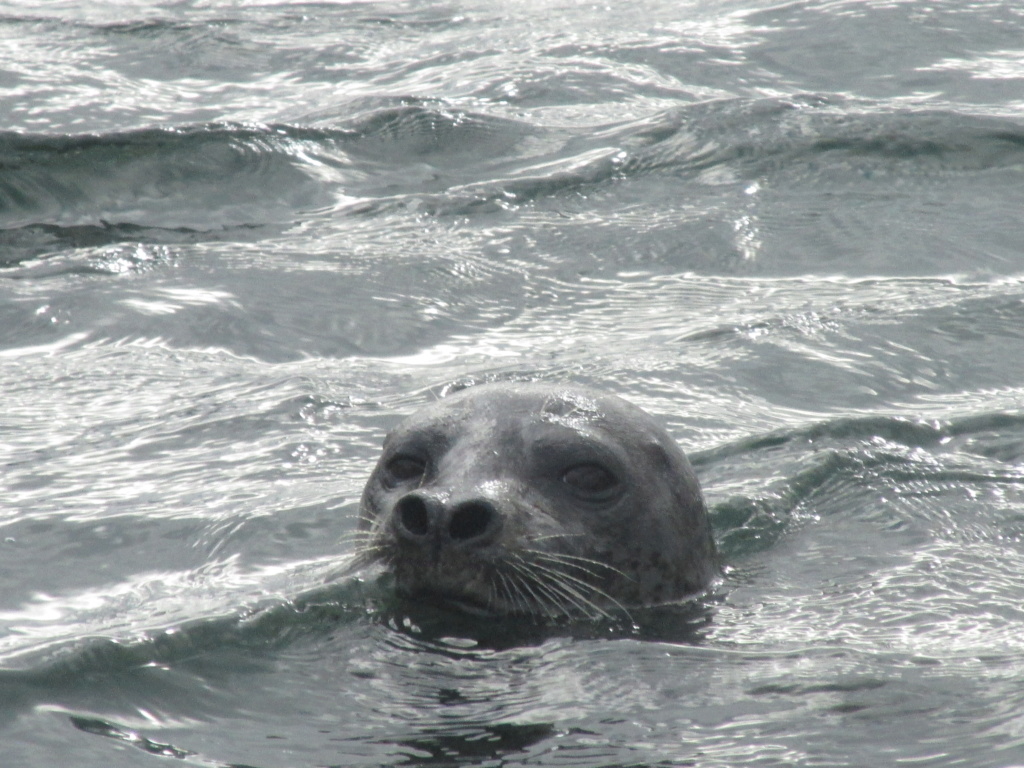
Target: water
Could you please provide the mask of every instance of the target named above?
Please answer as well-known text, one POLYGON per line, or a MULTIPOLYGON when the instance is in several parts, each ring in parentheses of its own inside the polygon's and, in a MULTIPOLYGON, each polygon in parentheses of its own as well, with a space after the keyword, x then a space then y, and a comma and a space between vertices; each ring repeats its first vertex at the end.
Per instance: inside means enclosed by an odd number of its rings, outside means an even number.
POLYGON ((1024 766, 1024 175, 1024 11, 1013 2, 637 2, 612 4, 121 2, 0 2, 0 742, 3 766, 156 766, 169 757, 190 766, 572 765, 593 766, 1024 766), (611 390, 659 415, 690 454, 704 485, 729 573, 699 604, 634 617, 637 623, 544 627, 467 620, 397 603, 377 580, 331 579, 345 563, 356 504, 385 430, 449 383, 465 377, 570 380, 611 390))

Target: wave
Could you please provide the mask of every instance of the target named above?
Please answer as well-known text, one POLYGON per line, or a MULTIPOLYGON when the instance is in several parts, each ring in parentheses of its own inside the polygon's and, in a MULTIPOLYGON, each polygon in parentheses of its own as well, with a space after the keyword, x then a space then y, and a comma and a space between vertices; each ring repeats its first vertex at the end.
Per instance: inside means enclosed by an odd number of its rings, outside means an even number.
POLYGON ((0 242, 10 253, 6 266, 48 250, 114 242, 190 242, 207 239, 259 239, 310 217, 410 213, 450 217, 508 209, 608 188, 620 182, 654 175, 675 177, 687 184, 742 185, 781 177, 808 187, 861 182, 879 176, 918 178, 1009 169, 1017 173, 1024 164, 1024 126, 1011 120, 946 111, 919 111, 812 95, 786 99, 732 99, 689 105, 628 122, 595 126, 546 126, 421 103, 380 106, 328 126, 215 124, 137 130, 121 133, 55 136, 0 132, 0 242))

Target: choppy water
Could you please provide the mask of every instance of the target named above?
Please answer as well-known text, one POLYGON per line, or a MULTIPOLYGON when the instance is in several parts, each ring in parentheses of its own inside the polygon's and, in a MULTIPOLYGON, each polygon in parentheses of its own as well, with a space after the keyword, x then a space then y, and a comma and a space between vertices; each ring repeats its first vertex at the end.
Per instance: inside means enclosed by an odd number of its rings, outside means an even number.
POLYGON ((1024 10, 1015 2, 823 2, 440 3, 0 2, 0 762, 6 767, 63 765, 340 766, 1024 765, 1024 10), (385 430, 448 382, 462 377, 572 380, 609 389, 658 414, 691 455, 706 490, 729 575, 712 596, 680 613, 637 617, 639 628, 489 626, 400 606, 374 581, 323 582, 344 562, 358 496, 385 430))

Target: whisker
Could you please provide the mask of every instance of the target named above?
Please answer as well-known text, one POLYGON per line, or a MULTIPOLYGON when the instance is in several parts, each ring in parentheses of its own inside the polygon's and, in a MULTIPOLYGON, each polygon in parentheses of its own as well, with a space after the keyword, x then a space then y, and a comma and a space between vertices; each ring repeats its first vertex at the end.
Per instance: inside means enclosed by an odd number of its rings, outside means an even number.
POLYGON ((496 569, 495 572, 502 582, 509 604, 515 609, 519 608, 524 613, 528 614, 532 612, 528 603, 514 581, 510 586, 509 582, 512 578, 511 575, 507 575, 500 569, 496 569))
POLYGON ((369 540, 363 540, 350 542, 346 542, 344 546, 354 552, 359 553, 385 551, 388 546, 378 541, 367 539, 369 540))
POLYGON ((338 538, 339 544, 345 545, 349 544, 362 545, 376 540, 376 534, 371 531, 352 530, 338 538))
MULTIPOLYGON (((568 565, 575 565, 571 561, 597 566, 603 568, 627 579, 634 580, 630 575, 615 567, 605 562, 591 558, 566 554, 562 553, 537 550, 527 550, 537 556, 553 561, 559 561, 564 562, 568 565)), ((574 566, 583 570, 582 566, 574 566)), ((594 573, 588 570, 587 573, 594 573)))
MULTIPOLYGON (((558 614, 552 612, 552 599, 539 596, 532 586, 541 586, 532 576, 529 570, 524 568, 525 564, 520 561, 508 560, 507 564, 521 576, 525 577, 517 582, 532 595, 534 604, 543 610, 544 614, 550 619, 557 618, 558 614)), ((558 607, 557 602, 553 606, 558 607)), ((564 608, 562 612, 564 615, 564 608)))
MULTIPOLYGON (((632 622, 632 617, 624 605, 606 592, 595 585, 563 570, 550 566, 544 566, 540 563, 533 563, 536 568, 545 568, 549 573, 581 588, 587 593, 595 595, 605 600, 621 612, 632 622)), ((574 587, 573 592, 582 600, 603 616, 610 619, 613 617, 585 594, 574 587)), ((618 573, 619 570, 598 561, 590 561, 596 564, 602 565, 618 573)), ((559 565, 559 558, 546 558, 555 565, 559 565)), ((553 553, 533 553, 537 555, 549 556, 553 553)), ((572 559, 579 559, 590 560, 586 558, 577 558, 573 556, 566 556, 572 559)), ((568 584, 562 583, 562 588, 569 589, 568 584)), ((581 566, 570 563, 571 567, 578 568, 581 566)))
POLYGON ((532 563, 520 562, 520 573, 529 578, 537 589, 545 594, 552 606, 557 609, 562 616, 568 617, 573 614, 569 609, 573 604, 577 608, 584 608, 577 601, 573 600, 571 595, 567 594, 564 589, 560 589, 558 583, 546 578, 545 574, 534 569, 532 563))
POLYGON ((541 551, 533 550, 526 550, 525 554, 529 555, 536 561, 549 563, 553 566, 558 566, 559 571, 568 575, 569 571, 564 569, 571 569, 584 575, 589 577, 598 578, 598 573, 593 569, 581 564, 574 562, 566 562, 560 558, 550 556, 550 554, 541 551))
POLYGON ((499 571, 494 570, 489 574, 488 583, 488 587, 486 605, 487 610, 492 613, 495 611, 497 601, 500 596, 498 581, 501 575, 499 571))
POLYGON ((582 533, 572 533, 564 532, 562 533, 554 533, 531 537, 528 539, 531 543, 555 539, 582 538, 586 535, 582 533))
POLYGON ((577 588, 575 584, 591 591, 601 592, 591 584, 556 569, 534 562, 528 564, 536 576, 544 575, 551 577, 548 581, 548 586, 559 593, 565 601, 570 602, 590 618, 595 618, 594 613, 609 619, 613 618, 610 614, 577 588))

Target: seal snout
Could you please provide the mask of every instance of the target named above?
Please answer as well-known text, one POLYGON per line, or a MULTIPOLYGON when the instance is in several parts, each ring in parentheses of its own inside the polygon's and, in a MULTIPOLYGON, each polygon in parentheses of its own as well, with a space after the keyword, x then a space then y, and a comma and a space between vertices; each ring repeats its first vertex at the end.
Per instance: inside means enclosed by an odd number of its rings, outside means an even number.
POLYGON ((484 497, 461 500, 454 503, 446 503, 436 496, 420 492, 412 492, 403 496, 396 502, 394 510, 394 526, 397 534, 408 541, 422 543, 466 545, 480 547, 493 542, 501 528, 501 514, 494 502, 484 497))

